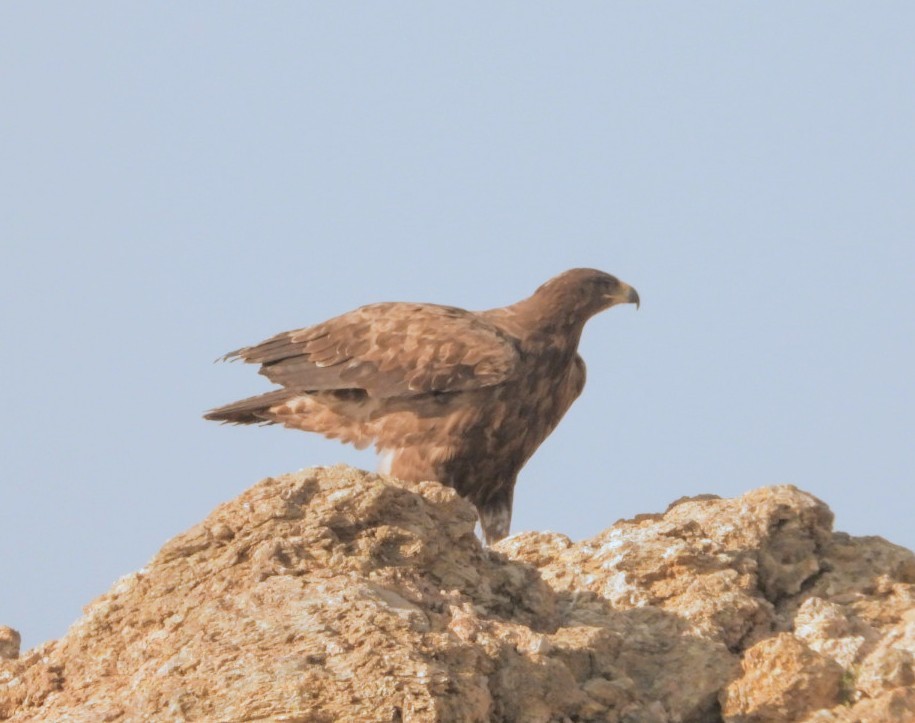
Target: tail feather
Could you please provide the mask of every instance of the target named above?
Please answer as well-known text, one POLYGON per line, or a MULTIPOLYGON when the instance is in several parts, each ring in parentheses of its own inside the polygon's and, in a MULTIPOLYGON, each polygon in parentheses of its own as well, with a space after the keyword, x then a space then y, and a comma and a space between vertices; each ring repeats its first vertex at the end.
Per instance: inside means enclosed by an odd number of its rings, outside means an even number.
POLYGON ((270 408, 287 401, 297 393, 287 389, 282 389, 237 401, 209 411, 203 415, 205 419, 224 423, 237 424, 273 424, 277 421, 269 412, 270 408))

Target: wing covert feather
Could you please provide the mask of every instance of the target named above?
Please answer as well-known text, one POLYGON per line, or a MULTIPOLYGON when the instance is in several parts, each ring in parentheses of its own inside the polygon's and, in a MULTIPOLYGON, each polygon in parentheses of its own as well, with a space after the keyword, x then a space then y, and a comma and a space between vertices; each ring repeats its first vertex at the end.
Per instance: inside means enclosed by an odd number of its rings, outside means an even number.
POLYGON ((470 312, 446 306, 392 302, 365 306, 311 327, 281 333, 259 344, 232 352, 224 358, 262 364, 260 372, 273 382, 291 388, 306 390, 361 388, 376 397, 406 396, 431 392, 453 392, 495 385, 509 378, 519 361, 515 341, 491 323, 470 312))

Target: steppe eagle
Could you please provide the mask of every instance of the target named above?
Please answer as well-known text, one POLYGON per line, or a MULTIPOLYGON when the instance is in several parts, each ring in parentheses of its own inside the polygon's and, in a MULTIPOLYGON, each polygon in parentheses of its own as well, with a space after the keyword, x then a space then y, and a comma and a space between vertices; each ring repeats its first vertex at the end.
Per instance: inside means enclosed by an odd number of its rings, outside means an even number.
POLYGON ((381 471, 407 481, 435 480, 452 487, 476 506, 488 545, 506 537, 510 528, 513 492, 519 471, 581 393, 585 382, 585 365, 577 350, 583 326, 590 317, 619 303, 640 303, 635 289, 610 275, 594 269, 571 269, 544 283, 530 297, 506 307, 477 312, 433 304, 394 302, 370 304, 310 327, 281 333, 254 346, 242 348, 223 357, 261 365, 260 373, 283 388, 208 411, 206 419, 237 424, 279 424, 324 435, 362 448, 373 443, 382 459, 381 471))

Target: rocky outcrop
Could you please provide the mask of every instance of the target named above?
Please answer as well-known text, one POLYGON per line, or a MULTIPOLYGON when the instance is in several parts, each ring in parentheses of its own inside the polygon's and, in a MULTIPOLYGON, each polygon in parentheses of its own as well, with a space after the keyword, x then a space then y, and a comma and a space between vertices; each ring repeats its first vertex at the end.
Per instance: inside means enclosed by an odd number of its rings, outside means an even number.
POLYGON ((619 522, 592 539, 576 543, 557 533, 523 533, 486 551, 474 537, 474 508, 436 483, 409 484, 343 467, 311 470, 261 482, 162 548, 147 567, 122 579, 91 605, 63 638, 19 655, 16 631, 0 628, 0 721, 626 721, 630 723, 708 721, 915 721, 915 556, 879 538, 853 538, 831 530, 832 515, 822 502, 792 487, 763 488, 731 500, 708 496, 677 501, 664 513, 619 522))

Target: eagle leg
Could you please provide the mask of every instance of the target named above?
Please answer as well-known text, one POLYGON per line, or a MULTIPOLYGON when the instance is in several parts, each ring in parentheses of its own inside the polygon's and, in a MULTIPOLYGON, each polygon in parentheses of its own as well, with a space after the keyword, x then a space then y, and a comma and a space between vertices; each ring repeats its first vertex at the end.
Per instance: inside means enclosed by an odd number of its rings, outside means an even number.
POLYGON ((509 535, 512 513, 513 491, 513 485, 504 488, 477 507, 478 514, 486 545, 490 546, 509 535))

